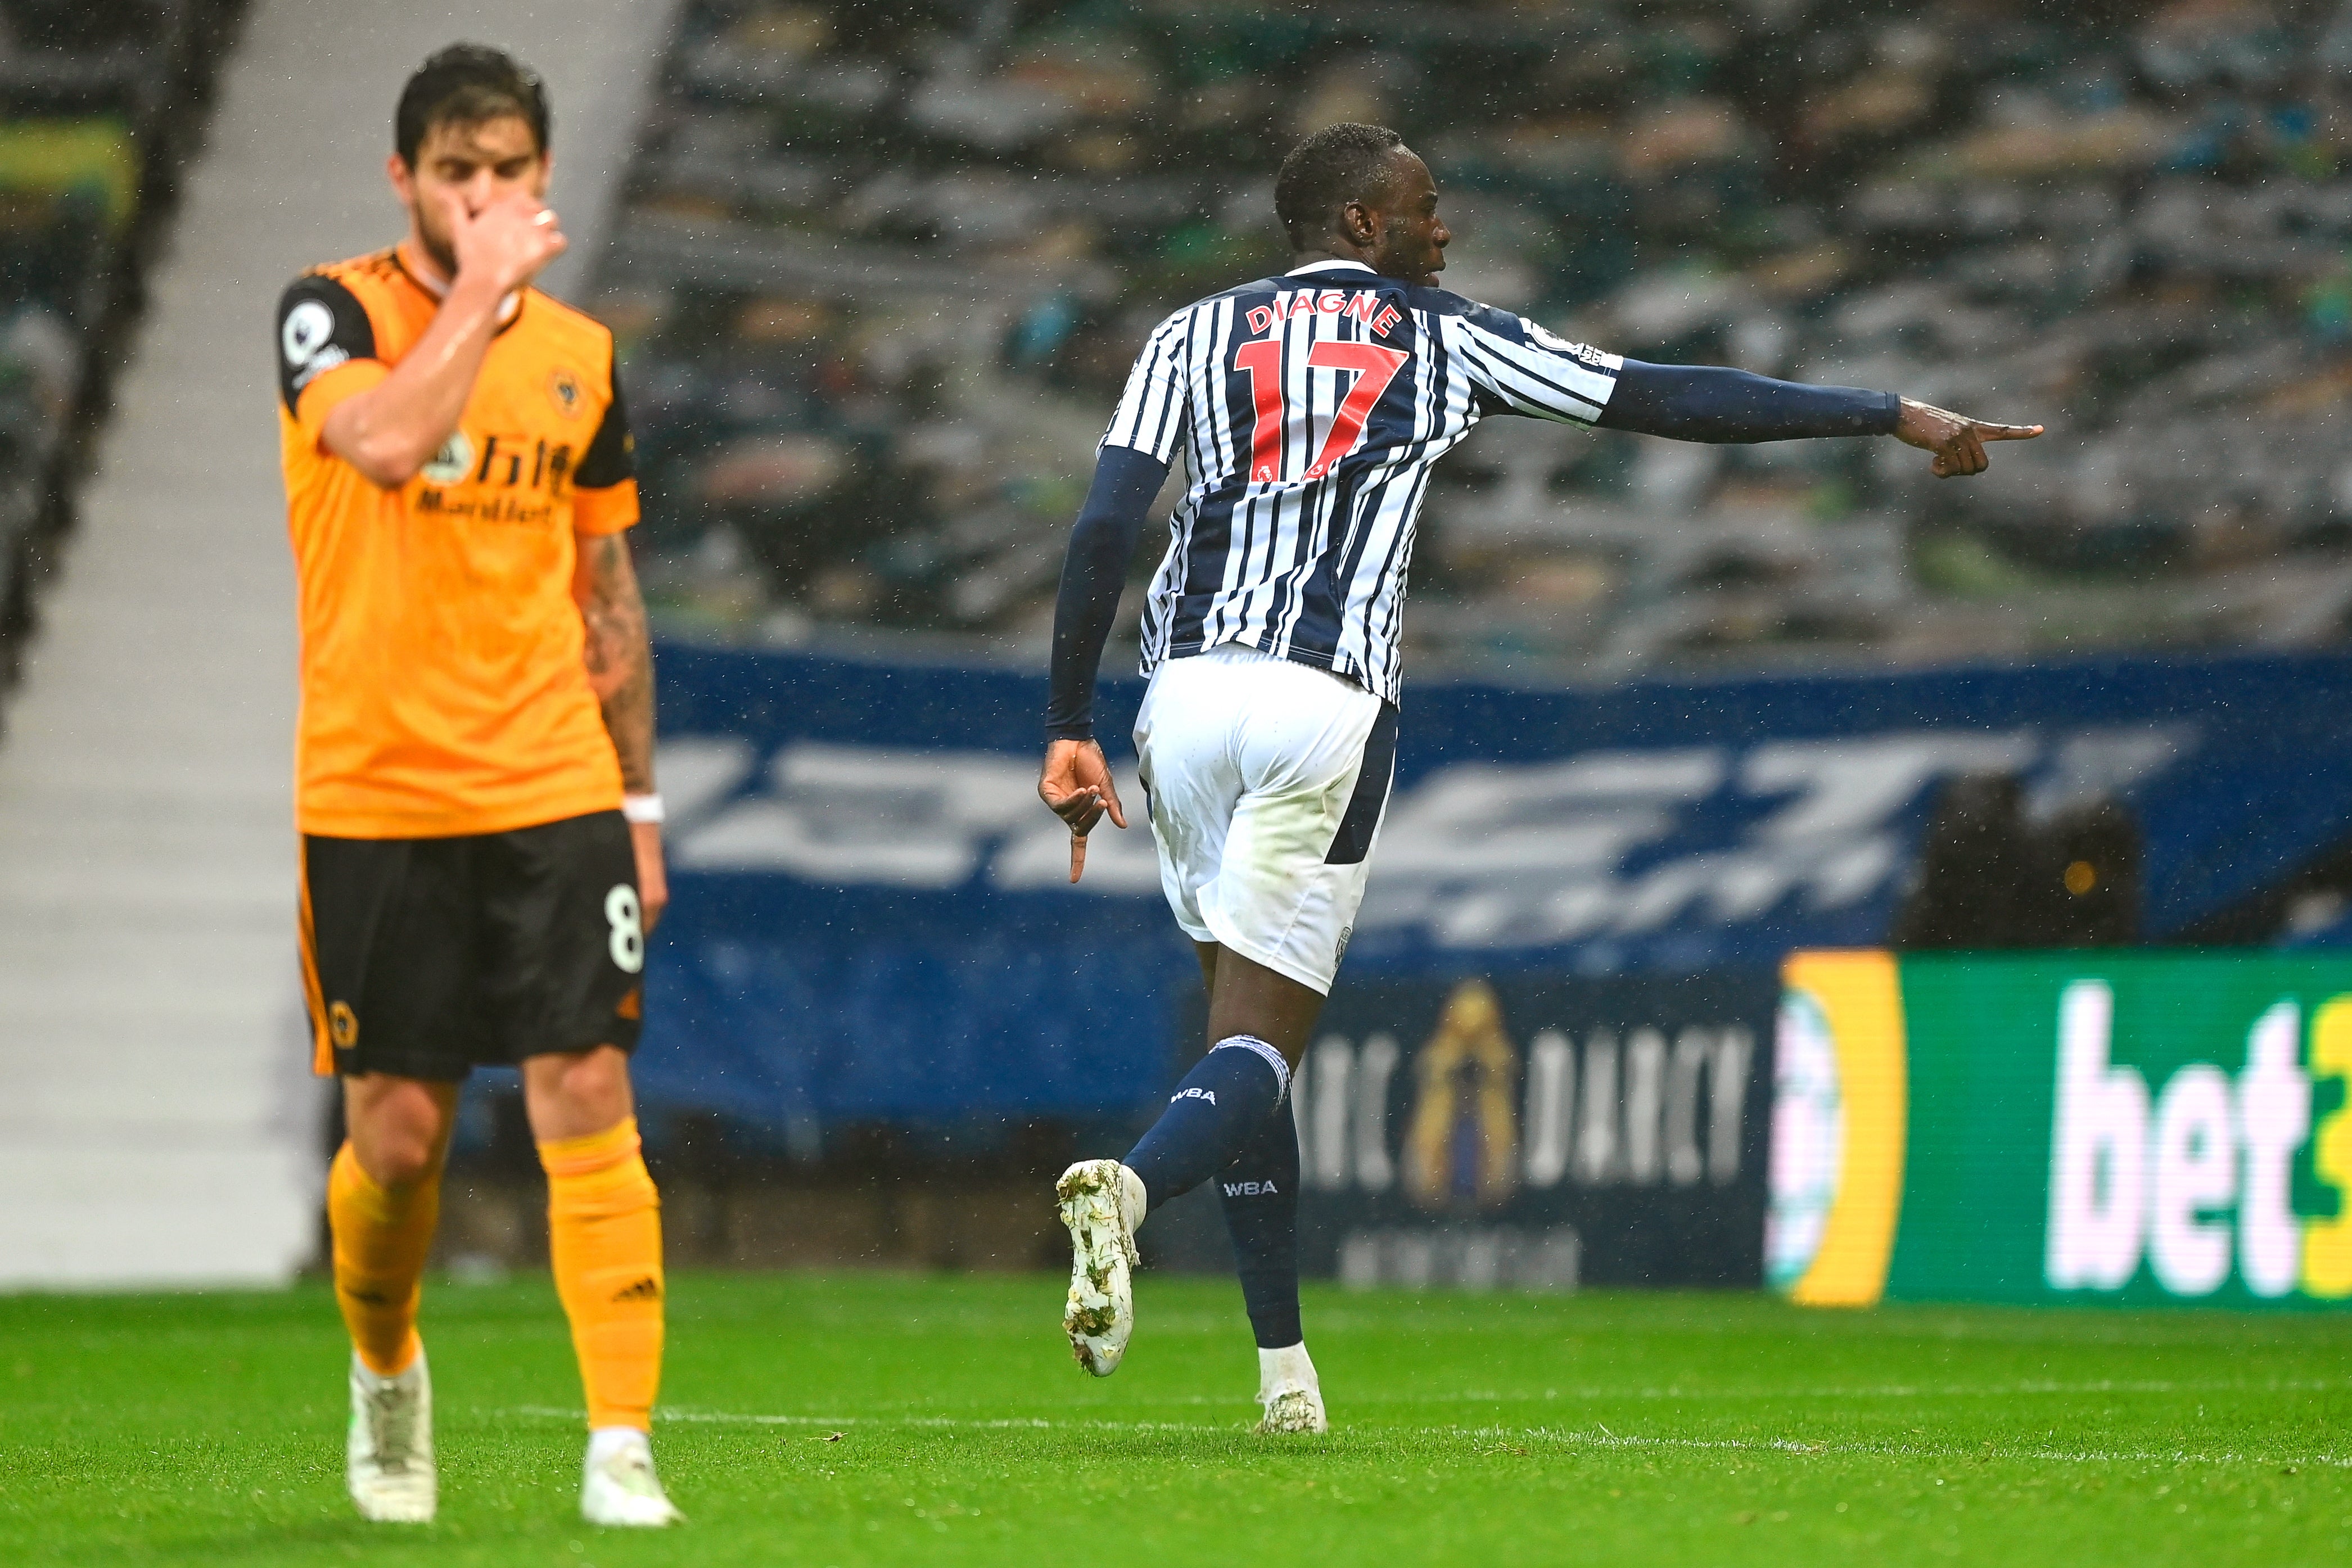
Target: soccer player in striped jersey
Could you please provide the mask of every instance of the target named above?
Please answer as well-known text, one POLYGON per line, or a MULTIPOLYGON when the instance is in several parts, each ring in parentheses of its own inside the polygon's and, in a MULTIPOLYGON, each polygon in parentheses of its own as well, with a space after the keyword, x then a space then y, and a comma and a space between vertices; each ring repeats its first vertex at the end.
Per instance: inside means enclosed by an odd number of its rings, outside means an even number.
POLYGON ((1071 538, 1057 605, 1041 797, 1071 828, 1073 882, 1082 875, 1087 835, 1104 816, 1128 822, 1091 722, 1096 670, 1149 505, 1181 448, 1192 476, 1144 609, 1142 668, 1150 682, 1133 732, 1167 898, 1198 954, 1208 995, 1207 1053, 1180 1083, 1162 1115, 1125 1156, 1075 1164, 1056 1185, 1075 1257, 1064 1324, 1078 1362, 1098 1376, 1115 1370, 1132 1332, 1133 1233, 1150 1208, 1216 1177, 1260 1354, 1262 1432, 1323 1431, 1327 1417, 1299 1318, 1296 1237, 1298 1151, 1286 1089, 1352 930, 1391 781, 1400 686, 1400 628, 1416 517, 1433 464, 1487 416, 1515 414, 1710 443, 1886 434, 1928 452, 1940 477, 1983 472, 1988 442, 2034 437, 2042 428, 1984 423, 1886 392, 1801 385, 1721 368, 1651 365, 1562 340, 1532 322, 1438 288, 1448 235, 1431 172, 1391 130, 1342 123, 1308 137, 1282 163, 1275 196, 1296 265, 1180 309, 1156 329, 1129 375, 1071 538))

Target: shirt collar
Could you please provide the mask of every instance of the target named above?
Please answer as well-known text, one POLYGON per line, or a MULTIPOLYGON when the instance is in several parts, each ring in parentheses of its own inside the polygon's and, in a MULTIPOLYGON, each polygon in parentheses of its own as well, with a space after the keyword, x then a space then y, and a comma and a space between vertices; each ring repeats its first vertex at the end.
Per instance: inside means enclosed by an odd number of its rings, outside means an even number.
POLYGON ((1329 258, 1313 262, 1291 269, 1283 276, 1294 277, 1311 272, 1338 267, 1352 269, 1378 276, 1368 265, 1360 262, 1339 258, 1329 258))
MULTIPOLYGON (((446 298, 448 286, 425 267, 412 264, 404 240, 395 249, 395 256, 404 274, 437 301, 446 298)), ((521 290, 513 290, 504 296, 499 302, 496 318, 500 328, 512 322, 522 303, 521 290)))

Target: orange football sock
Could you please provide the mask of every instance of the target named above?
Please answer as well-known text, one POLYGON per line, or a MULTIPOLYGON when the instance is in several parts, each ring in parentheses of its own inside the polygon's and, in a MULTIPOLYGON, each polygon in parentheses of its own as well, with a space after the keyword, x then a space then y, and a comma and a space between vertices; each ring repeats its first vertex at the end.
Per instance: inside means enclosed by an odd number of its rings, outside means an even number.
POLYGON ((664 1284, 658 1196, 642 1158, 637 1124, 633 1118, 587 1136, 541 1143, 537 1147, 549 1181, 551 1257, 555 1281, 571 1325, 592 1427, 631 1427, 649 1431, 664 1342, 664 1284))
POLYGON ((439 1193, 438 1177, 403 1192, 388 1191, 366 1174, 347 1141, 332 1162, 327 1191, 337 1301, 362 1362, 380 1375, 394 1376, 412 1364, 421 1345, 415 1328, 425 1261, 437 1219, 439 1193))

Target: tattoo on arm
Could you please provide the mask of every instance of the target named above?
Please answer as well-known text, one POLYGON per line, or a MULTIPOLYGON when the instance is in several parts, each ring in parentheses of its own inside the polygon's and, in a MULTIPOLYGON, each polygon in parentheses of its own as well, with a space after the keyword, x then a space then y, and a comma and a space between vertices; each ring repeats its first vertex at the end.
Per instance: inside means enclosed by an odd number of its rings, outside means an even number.
POLYGON ((585 629, 585 665, 620 763, 625 791, 635 794, 654 792, 654 706, 649 637, 646 612, 624 535, 581 537, 574 595, 580 606, 585 629))

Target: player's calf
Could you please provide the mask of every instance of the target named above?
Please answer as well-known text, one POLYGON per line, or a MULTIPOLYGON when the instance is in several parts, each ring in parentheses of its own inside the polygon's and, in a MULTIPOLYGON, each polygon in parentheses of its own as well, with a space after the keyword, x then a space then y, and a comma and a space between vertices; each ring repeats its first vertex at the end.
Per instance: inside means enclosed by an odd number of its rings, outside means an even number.
POLYGON ((1154 1202, 1165 1204, 1233 1163, 1281 1106, 1288 1090, 1289 1066, 1275 1048, 1254 1035, 1237 1034, 1220 1040, 1181 1082, 1157 1122, 1138 1142, 1123 1162, 1140 1178, 1154 1202))
POLYGON ((1291 1113, 1280 1110, 1267 1117, 1241 1153, 1215 1179, 1220 1200, 1234 1247, 1238 1274, 1258 1351, 1261 1376, 1257 1399, 1265 1411, 1258 1433, 1324 1432, 1328 1427, 1314 1367, 1304 1346, 1300 1305, 1297 1222, 1300 1166, 1296 1121, 1291 1113))
POLYGON ((1233 1245, 1239 1280, 1256 1343, 1262 1350, 1293 1345, 1302 1342, 1297 1244, 1297 1213, 1300 1164, 1297 1125, 1292 1113, 1279 1107, 1264 1120, 1239 1155, 1217 1175, 1214 1184, 1233 1245))
MULTIPOLYGON (((541 1141, 537 1147, 549 1181, 551 1263, 574 1339, 592 1432, 583 1473, 581 1511, 589 1523, 656 1528, 679 1519, 655 1474, 648 1436, 664 1346, 666 1287, 656 1191, 645 1165, 635 1121, 626 1116, 598 1132, 541 1141)), ((581 1080, 607 1079, 624 1100, 627 1087, 617 1051, 601 1051, 574 1058, 536 1056, 526 1066, 527 1092, 539 1096, 551 1119, 561 1110, 578 1119, 597 1119, 579 1105, 581 1080)))

